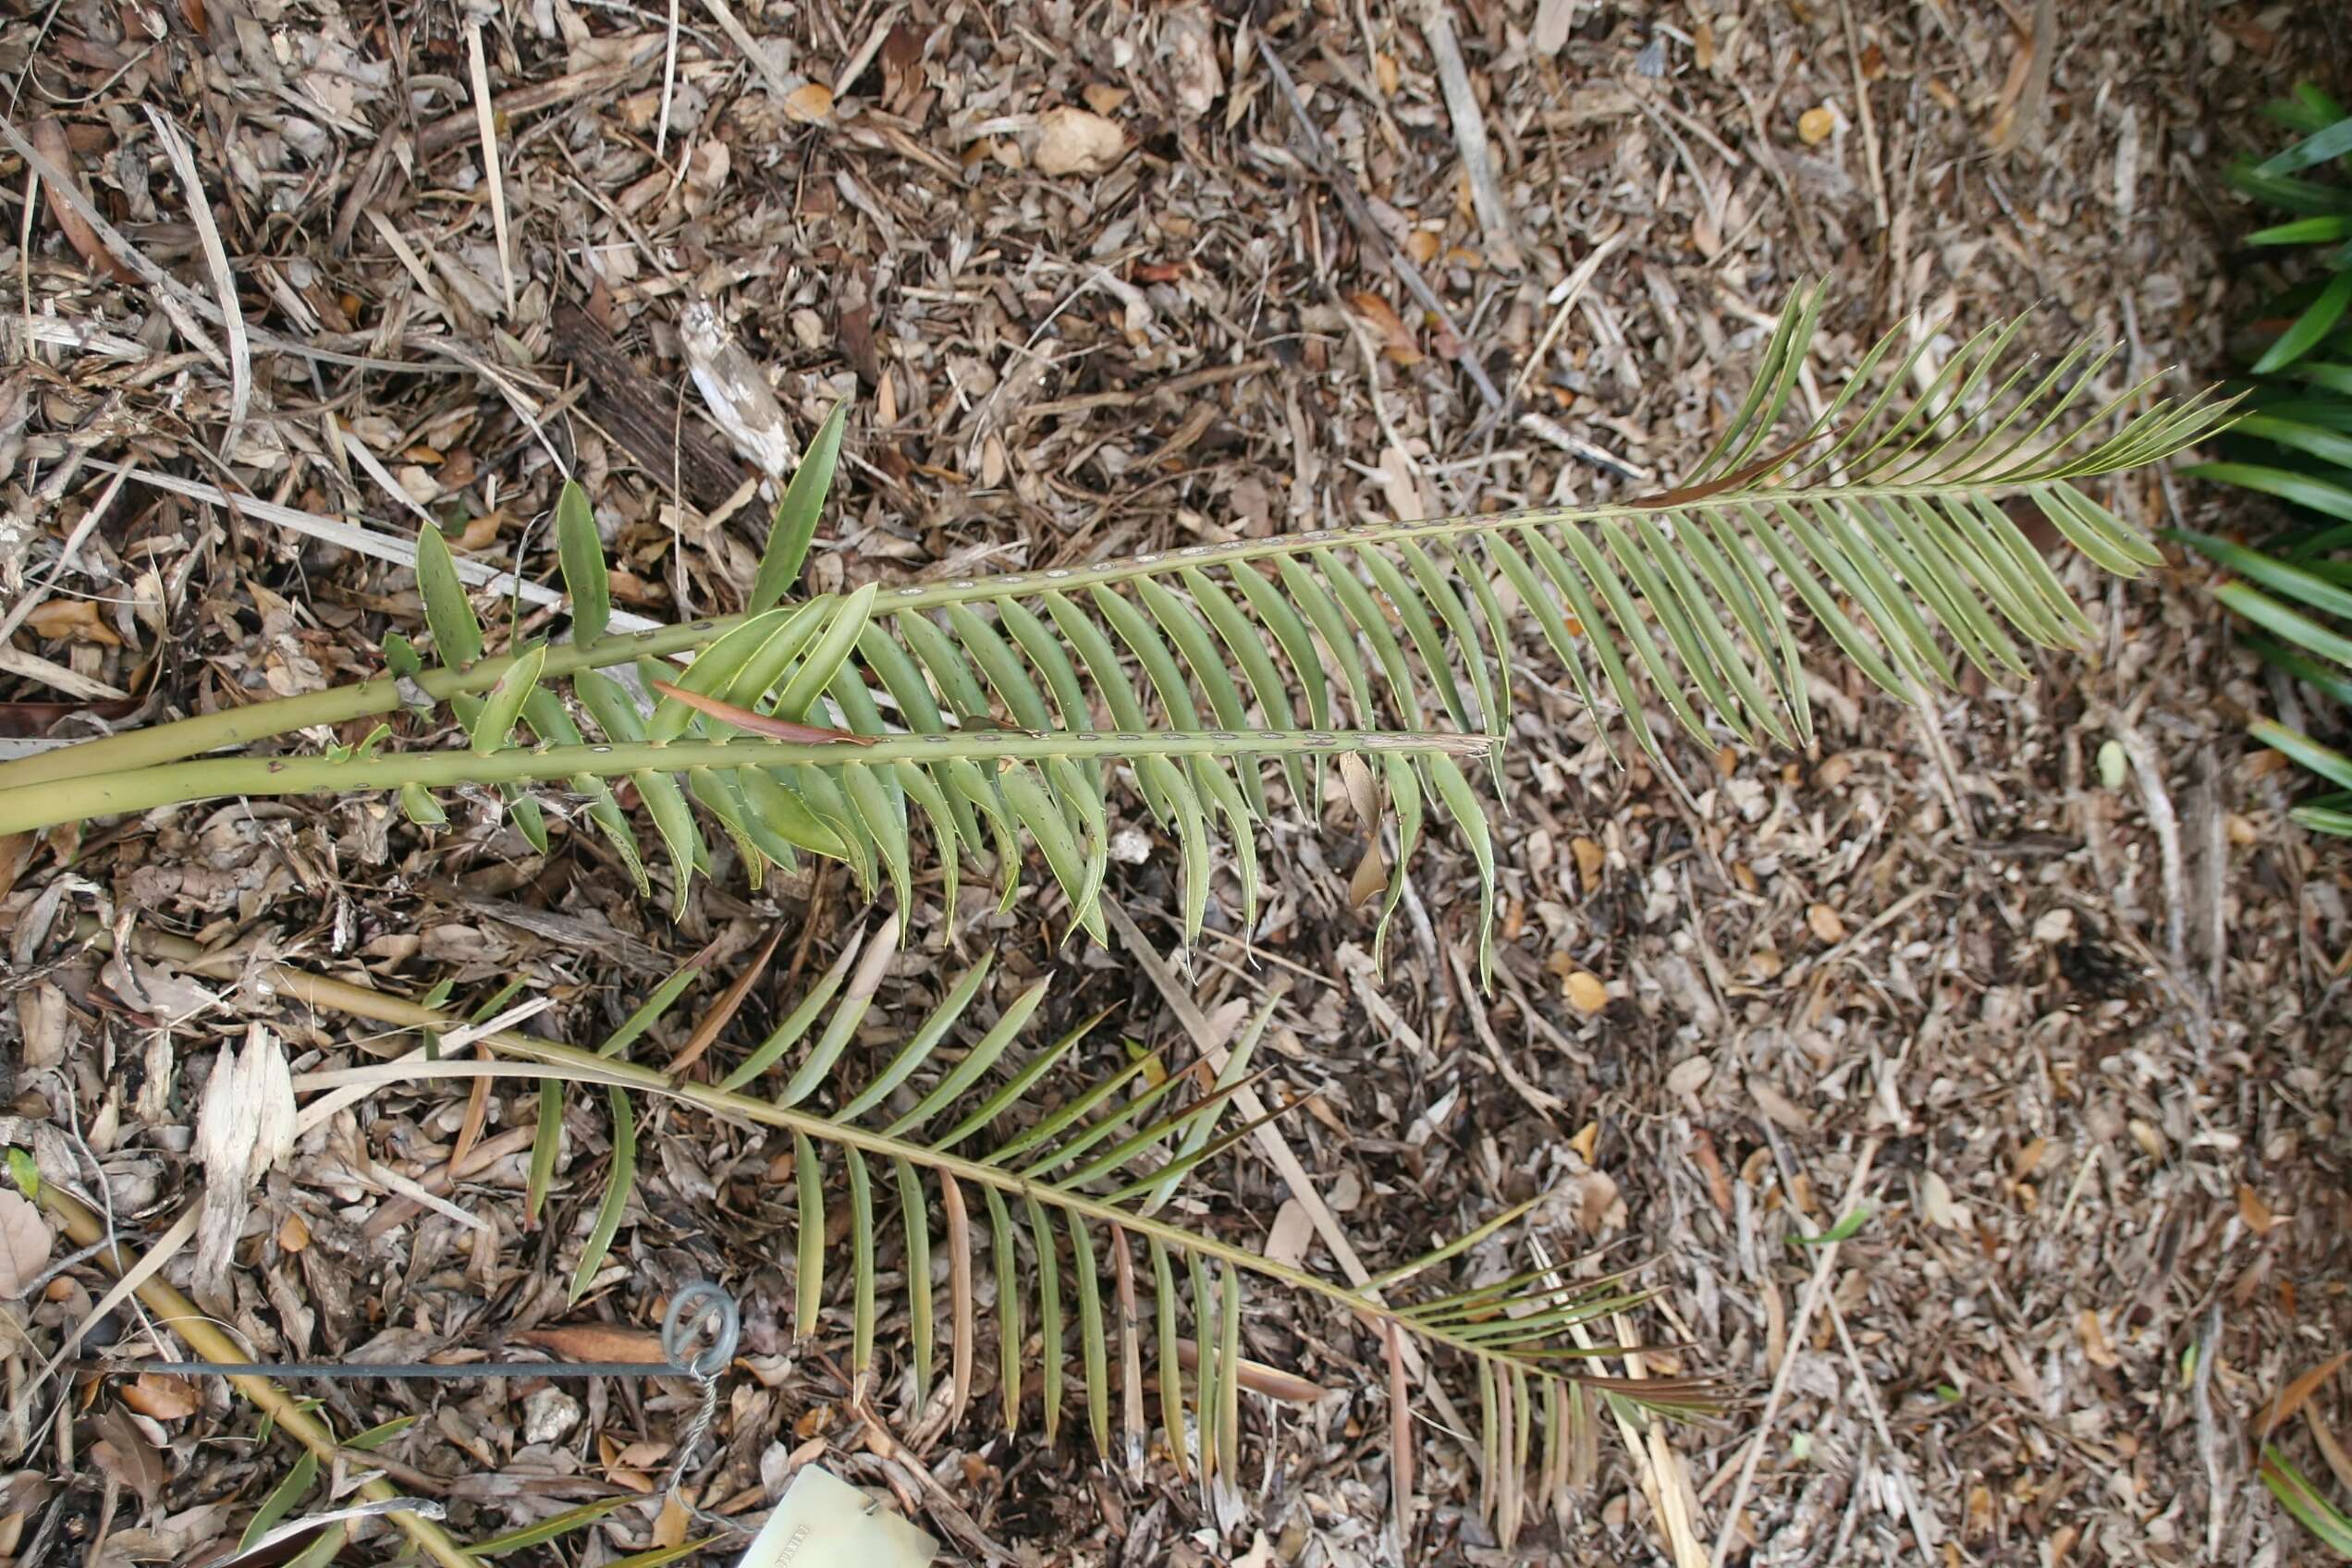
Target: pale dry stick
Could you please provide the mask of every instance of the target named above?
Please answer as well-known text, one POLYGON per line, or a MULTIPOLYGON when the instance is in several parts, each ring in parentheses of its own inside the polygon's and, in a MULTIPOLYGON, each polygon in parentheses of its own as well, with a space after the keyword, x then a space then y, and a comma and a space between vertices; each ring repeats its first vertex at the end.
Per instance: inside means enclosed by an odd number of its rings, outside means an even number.
MULTIPOLYGON (((521 1004, 489 1021, 445 1035, 435 1049, 452 1056, 470 1047, 478 1041, 538 1014, 553 1004, 553 997, 542 996, 521 1004)), ((318 1100, 303 1108, 298 1115, 296 1133, 298 1139, 364 1097, 382 1084, 376 1079, 345 1083, 318 1100)), ((426 1050, 422 1045, 386 1061, 371 1065, 388 1068, 426 1060, 426 1050)))
POLYGON ((1402 433, 1391 419, 1380 391, 1377 354, 1371 343, 1371 327, 1361 320, 1351 315, 1352 336, 1364 361, 1367 384, 1367 393, 1377 423, 1389 445, 1383 454, 1383 471, 1386 466, 1387 451, 1393 451, 1403 461, 1415 492, 1414 501, 1425 508, 1432 498, 1420 464, 1412 458, 1402 433))
MULTIPOLYGON (((1844 1241, 1834 1240, 1823 1243, 1795 1320, 1790 1325, 1779 1368, 1742 1463, 1733 1494, 1727 1503, 1711 1556, 1712 1568, 1722 1568, 1760 1457, 1787 1390, 1812 1317, 1823 1298, 1844 1241)), ((1861 1201, 1880 1141, 1873 1135, 1865 1139, 1839 1213, 1852 1213, 1861 1201)))
POLYGON ((672 108, 680 27, 680 0, 668 0, 668 7, 663 71, 657 128, 655 163, 666 162, 667 134, 672 108))
MULTIPOLYGON (((138 1297, 163 1318, 200 1358, 214 1363, 244 1364, 246 1355, 184 1295, 146 1268, 146 1276, 136 1287, 138 1297)), ((335 1437, 316 1421, 305 1405, 265 1378, 234 1374, 227 1381, 328 1467, 340 1462, 335 1437)), ((482 1568, 480 1562, 434 1522, 401 1509, 389 1513, 390 1520, 418 1550, 445 1568, 482 1568)), ((60 1220, 68 1237, 82 1246, 102 1241, 106 1231, 98 1216, 51 1181, 41 1183, 38 1201, 60 1220)), ((143 1260, 131 1258, 118 1243, 99 1255, 99 1262, 126 1280, 142 1272, 143 1260)), ((379 1476, 359 1484, 358 1494, 370 1501, 409 1503, 390 1482, 379 1476)))
POLYGON ((757 42, 744 27, 726 0, 704 0, 704 4, 768 87, 781 98, 794 91, 793 84, 778 71, 757 42))
MULTIPOLYGON (((1939 1536, 1930 1533, 1930 1521, 1922 1513, 1918 1486, 1905 1462, 1905 1454, 1893 1439, 1873 1383, 1863 1364, 1833 1292, 1824 1298, 1829 1318, 1853 1371, 1868 1417, 1887 1454, 1888 1462, 1899 1485, 1897 1490, 1913 1529, 1917 1550, 1923 1560, 1939 1536)), ((1793 1190, 1797 1172, 1794 1154, 1779 1130, 1768 1121, 1763 1123, 1783 1180, 1793 1190)), ((1818 1243, 1822 1232, 1802 1210, 1792 1207, 1787 1212, 1808 1242, 1818 1243)), ((1905 1041, 1905 1053, 1929 1026, 1925 1025, 1905 1041)))
POLYGON ((27 167, 18 242, 19 302, 23 334, 21 353, 30 358, 31 345, 35 341, 30 261, 32 249, 35 216, 41 191, 41 174, 29 164, 27 167))
POLYGON ((486 1233, 493 1230, 492 1224, 449 1200, 433 1193, 420 1182, 396 1172, 371 1158, 364 1165, 346 1159, 344 1172, 358 1182, 375 1184, 387 1192, 430 1209, 468 1230, 486 1233))
MULTIPOLYGON (((541 410, 523 392, 473 351, 447 339, 418 334, 406 339, 411 346, 449 358, 495 387, 536 439, 551 459, 556 472, 568 481, 573 477, 571 466, 547 434, 539 417, 541 410)), ((562 411, 560 403, 554 411, 562 411)))
POLYGON ((212 276, 227 343, 231 389, 228 421, 219 451, 224 464, 232 460, 249 412, 252 391, 251 351, 232 269, 192 153, 169 119, 152 104, 145 105, 150 119, 185 191, 190 217, 212 276))
POLYGON ((2228 1490, 2223 1486, 2223 1444, 2211 1392, 2211 1366, 2219 1358, 2216 1353, 2222 1327, 2222 1302, 2218 1297, 2212 1302, 2202 1326, 2191 1390, 2197 1427, 2198 1447, 2208 1487, 2207 1512, 2208 1562, 2223 1562, 2221 1540, 2227 1515, 2228 1490))
POLYGON ((1592 248, 1572 274, 1547 295, 1547 303, 1557 304, 1555 313, 1508 390, 1508 398, 1515 402, 1562 331, 1573 310, 1607 256, 1625 240, 1627 231, 1622 227, 1606 236, 1592 248))
MULTIPOLYGON (((104 473, 122 473, 150 486, 223 507, 234 506, 243 514, 367 556, 413 569, 416 557, 414 542, 254 497, 230 496, 208 483, 92 459, 90 466, 104 473)), ((461 556, 456 557, 457 573, 463 582, 543 607, 560 607, 564 597, 556 591, 461 556)), ((621 632, 653 630, 661 623, 617 608, 610 619, 613 631, 621 632)))
POLYGON ((1452 26, 1448 0, 1425 0, 1420 28, 1434 57, 1442 92, 1475 209, 1495 260, 1507 269, 1516 269, 1520 257, 1507 203, 1497 180, 1491 144, 1480 107, 1452 26))
POLYGON ((437 1049, 453 1055, 472 1047, 477 1043, 510 1029, 545 1011, 555 1003, 553 995, 542 995, 519 1003, 483 1022, 470 1024, 442 1035, 437 1049))
POLYGON ((1705 216, 1719 237, 1728 239, 1724 232, 1729 223, 1728 198, 1706 178, 1688 144, 1651 102, 1648 92, 1635 91, 1628 93, 1632 100, 1675 150, 1705 209, 1705 216))
POLYGON ((427 300, 453 329, 459 325, 460 315, 445 297, 422 259, 384 213, 373 204, 363 209, 363 214, 427 300))
POLYGON ((2187 906, 2185 866, 2178 817, 2164 779, 2162 760, 2146 736, 2123 714, 2109 710, 2091 714, 2092 722, 2103 724, 2126 754, 2143 796, 2150 826, 2158 839, 2165 910, 2165 952, 2174 975, 2187 974, 2184 913, 2187 906))
MULTIPOLYGON (((438 1194, 454 1189, 459 1182, 507 1157, 534 1145, 537 1129, 535 1121, 528 1120, 516 1126, 481 1140, 464 1153, 464 1161, 446 1160, 427 1170, 415 1180, 429 1192, 438 1194)), ((370 1240, 411 1219, 422 1207, 405 1199, 381 1205, 361 1227, 361 1236, 370 1240)))
POLYGON ((123 690, 43 657, 11 646, 0 645, 0 670, 35 680, 67 694, 90 701, 121 701, 129 696, 123 690))
POLYGON ((501 160, 479 16, 469 14, 466 22, 469 65, 485 179, 487 185, 507 314, 513 315, 516 304, 508 218, 501 171, 501 160))
POLYGON ((2015 151, 2036 127, 2041 116, 2048 92, 2055 50, 2055 11, 2053 0, 2036 0, 2027 38, 2024 77, 2013 97, 2008 97, 1996 115, 1991 136, 1991 150, 1999 154, 2015 151))
POLYGON ((1917 678, 1906 674, 1905 680, 1907 699, 1924 743, 1933 763, 1936 786, 1946 805, 1954 833, 1964 843, 1972 842, 1978 837, 1960 790, 1960 772, 1936 713, 1934 694, 1922 686, 1917 678))
MULTIPOLYGON (((1660 1501, 1664 1504, 1663 1524, 1675 1555, 1678 1568, 1706 1568, 1707 1555, 1698 1537, 1697 1502, 1684 1456, 1673 1445, 1668 1423, 1654 1416, 1648 1421, 1648 1456, 1658 1476, 1660 1501)), ((1628 1349, 1622 1357, 1629 1378, 1637 1381, 1648 1378, 1646 1361, 1638 1352, 1628 1349)), ((1615 1315, 1621 1344, 1634 1343, 1630 1326, 1622 1315, 1615 1315)))
POLYGON ((1879 139, 1869 101, 1868 85, 1864 77, 1857 30, 1849 0, 1842 0, 1840 4, 1857 105, 1857 116, 1863 134, 1867 165, 1870 175, 1878 226, 1882 233, 1892 225, 1879 139))
POLYGON ((901 18, 905 10, 905 0, 895 0, 876 18, 859 49, 847 59, 834 80, 831 91, 836 101, 847 96, 850 88, 864 71, 887 42, 890 31, 901 18))
MULTIPOLYGON (((1527 1080, 1510 1061, 1502 1045, 1487 1018, 1487 1008, 1475 1003, 1460 1010, 1466 1014, 1482 1047, 1507 1085, 1538 1116, 1548 1122, 1552 1113, 1566 1109, 1566 1102, 1527 1080)), ((1463 997, 1475 997, 1478 993, 1460 948, 1448 946, 1447 956, 1463 997)))
POLYGON ((1637 484, 1648 484, 1655 476, 1649 472, 1567 430, 1557 422, 1531 409, 1517 416, 1519 428, 1591 465, 1637 484))

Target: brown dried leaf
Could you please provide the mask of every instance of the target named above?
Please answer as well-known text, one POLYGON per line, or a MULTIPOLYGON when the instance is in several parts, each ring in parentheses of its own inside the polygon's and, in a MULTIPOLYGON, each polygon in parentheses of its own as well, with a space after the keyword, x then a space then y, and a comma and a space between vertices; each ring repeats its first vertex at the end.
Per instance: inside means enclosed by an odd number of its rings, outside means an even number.
POLYGON ((2307 1403, 2302 1412, 2304 1419, 2317 1447, 2340 1485, 2352 1488, 2352 1456, 2348 1456, 2315 1407, 2307 1403))
POLYGON ((1261 1249, 1263 1256, 1270 1260, 1295 1268, 1304 1262, 1314 1237, 1314 1223, 1305 1206, 1294 1198, 1285 1200, 1280 1207, 1261 1249))
POLYGON ((659 1361, 665 1359, 659 1335, 652 1330, 626 1329, 606 1325, 570 1325, 518 1331, 512 1337, 519 1342, 551 1351, 561 1360, 583 1362, 612 1361, 659 1361))
POLYGON ((92 1419, 92 1427, 100 1435, 88 1452, 92 1463, 139 1496, 144 1507, 152 1512, 166 1478, 163 1459, 125 1410, 117 1406, 107 1409, 92 1419))
MULTIPOLYGON (((52 188, 45 192, 50 214, 67 240, 90 266, 124 284, 137 283, 136 275, 104 245, 89 224, 68 204, 63 193, 52 188)), ((45 117, 32 123, 31 139, 40 155, 67 178, 75 178, 74 163, 64 130, 55 119, 45 117)))
POLYGON ((53 599, 32 609, 22 622, 42 637, 52 640, 81 642, 120 647, 122 639, 102 619, 98 603, 91 598, 53 599))
POLYGON ((35 835, 28 832, 0 836, 0 899, 5 899, 13 887, 23 866, 30 858, 37 840, 35 835))
POLYGON ((1178 106, 1186 116, 1196 118, 1206 114, 1225 89, 1217 56, 1215 29, 1204 6, 1185 4, 1165 13, 1160 40, 1170 57, 1170 73, 1178 106))
POLYGON ((834 101, 831 90, 822 83, 809 82, 787 94, 782 106, 787 118, 802 124, 818 123, 831 115, 834 101))
POLYGON ((120 1388, 120 1395, 124 1403, 139 1414, 159 1420, 179 1419, 193 1414, 201 1405, 193 1386, 186 1378, 154 1374, 141 1374, 133 1381, 120 1388))
POLYGON ((1610 1001, 1606 986, 1599 977, 1586 971, 1579 969, 1568 974, 1563 982, 1563 996, 1577 1011, 1588 1016, 1603 1011, 1610 1001))
POLYGON ((2236 1189, 2237 1205, 2242 1220, 2258 1236, 2266 1236, 2279 1222, 2277 1217, 2251 1187, 2241 1182, 2236 1189))
POLYGON ((1366 831, 1366 848, 1350 879, 1349 899, 1352 908, 1362 908, 1378 897, 1387 886, 1390 870, 1378 837, 1381 820, 1379 790, 1367 765, 1354 753, 1345 753, 1339 758, 1341 778, 1350 804, 1366 831))
POLYGON ((1383 355, 1399 365, 1413 365, 1424 359, 1412 330, 1386 298, 1374 290, 1361 290, 1348 296, 1348 303, 1353 310, 1378 331, 1383 338, 1383 355))
POLYGON ((1576 16, 1576 0, 1538 0, 1530 42, 1535 52, 1547 56, 1558 55, 1569 39, 1576 16))
POLYGON ((891 113, 903 115, 924 85, 922 64, 926 30, 903 21, 890 28, 878 53, 883 76, 885 104, 891 113))
POLYGON ((1097 176, 1108 172, 1121 161, 1127 150, 1127 137, 1118 124, 1093 111, 1065 104, 1046 112, 1040 118, 1032 161, 1039 172, 1054 178, 1071 175, 1097 176))
POLYGON ((1666 1084, 1669 1091, 1680 1095, 1696 1095, 1712 1076, 1713 1067, 1711 1060, 1704 1055, 1696 1055, 1678 1063, 1667 1073, 1666 1084))
POLYGON ((656 1548, 678 1549, 685 1543, 692 1519, 678 1491, 673 1489, 666 1497, 652 1531, 653 1542, 656 1548))
POLYGON ((0 1190, 0 1299, 16 1299, 47 1266, 52 1247, 51 1231, 35 1205, 16 1191, 0 1190))
POLYGON ((753 986, 764 974, 784 931, 778 925, 759 952, 709 1009, 668 1069, 674 1078, 700 1060, 741 1007, 753 986))
POLYGON ((1791 1132, 1810 1132, 1812 1125, 1811 1116, 1761 1075, 1751 1074, 1745 1080, 1750 1096, 1768 1118, 1791 1132))
POLYGON ((2296 1415, 2320 1388, 2352 1356, 2352 1351, 2341 1352, 2285 1384, 2264 1412, 2257 1434, 2265 1438, 2280 1425, 2296 1415))
POLYGON ((1589 1169, 1574 1172, 1562 1189, 1569 1213, 1580 1230, 1589 1235, 1597 1235, 1605 1229, 1623 1226, 1629 1215, 1623 1203, 1618 1183, 1607 1172, 1589 1169))
POLYGON ((1813 934, 1825 944, 1834 944, 1844 939, 1846 933, 1843 921, 1835 910, 1823 903, 1815 903, 1808 908, 1807 915, 1807 924, 1813 934))
POLYGON ((1934 1170, 1928 1170, 1923 1175, 1921 1184, 1921 1201, 1923 1213, 1929 1222, 1943 1229, 1965 1231, 1973 1229, 1973 1219, 1967 1208, 1955 1200, 1945 1179, 1934 1170))
POLYGON ((69 1046, 69 1006, 62 991, 49 981, 38 981, 18 992, 16 1008, 25 1068, 52 1068, 64 1060, 69 1046))

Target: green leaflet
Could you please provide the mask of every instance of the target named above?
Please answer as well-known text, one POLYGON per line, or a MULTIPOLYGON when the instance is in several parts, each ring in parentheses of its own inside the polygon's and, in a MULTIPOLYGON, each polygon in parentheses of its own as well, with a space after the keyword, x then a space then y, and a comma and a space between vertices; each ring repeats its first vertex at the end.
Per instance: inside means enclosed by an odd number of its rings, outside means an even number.
POLYGON ((535 1226, 552 1182, 561 1134, 563 1097, 560 1084, 555 1079, 543 1080, 540 1089, 536 1128, 526 1191, 526 1221, 535 1226))
POLYGON ((634 1114, 626 1091, 617 1087, 607 1087, 613 1131, 612 1152, 605 1193, 570 1284, 567 1300, 576 1304, 586 1292, 605 1261, 620 1223, 634 1186, 636 1163, 634 1114))
POLYGON ((626 1495, 601 1499, 564 1511, 536 1524, 473 1545, 467 1550, 474 1556, 491 1557, 554 1541, 591 1525, 632 1499, 626 1495))
POLYGON ((475 720, 471 724, 472 748, 476 754, 487 754, 502 748, 537 686, 548 650, 543 644, 532 647, 514 660, 484 700, 475 720))
POLYGON ((284 1479, 263 1500, 240 1537, 239 1551, 250 1550, 258 1540, 282 1521, 315 1485, 319 1463, 315 1454, 306 1450, 298 1459, 284 1479))
POLYGON ((766 551, 758 567, 748 606, 754 613, 778 604, 798 582, 833 477, 849 406, 846 402, 835 406, 803 453, 774 516, 766 551))
POLYGON ((436 655, 443 665, 462 668, 481 659, 484 650, 483 632, 445 539, 438 528, 428 524, 421 527, 417 546, 416 576, 428 626, 433 634, 436 655))
POLYGON ((567 480, 559 494, 555 513, 560 567, 570 605, 573 640, 579 643, 594 642, 604 635, 610 619, 609 578, 591 506, 583 489, 574 481, 567 480))

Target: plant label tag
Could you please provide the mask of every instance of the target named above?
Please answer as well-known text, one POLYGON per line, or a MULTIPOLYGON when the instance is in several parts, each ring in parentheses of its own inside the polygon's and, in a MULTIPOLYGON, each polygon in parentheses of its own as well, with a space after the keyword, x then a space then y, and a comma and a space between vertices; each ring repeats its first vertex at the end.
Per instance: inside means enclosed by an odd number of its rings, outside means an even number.
POLYGON ((925 1568, 933 1561, 938 1543, 910 1522, 887 1510, 866 1493, 812 1463, 796 1475, 782 1500, 739 1563, 737 1568, 925 1568))

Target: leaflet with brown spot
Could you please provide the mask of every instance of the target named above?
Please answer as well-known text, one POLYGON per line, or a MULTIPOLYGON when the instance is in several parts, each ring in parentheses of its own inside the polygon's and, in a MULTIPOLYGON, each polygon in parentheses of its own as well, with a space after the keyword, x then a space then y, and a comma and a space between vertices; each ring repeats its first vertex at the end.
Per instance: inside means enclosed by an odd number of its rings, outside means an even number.
POLYGON ((654 690, 707 716, 744 730, 781 740, 805 743, 843 743, 870 747, 877 738, 778 718, 659 680, 649 681, 654 690))

